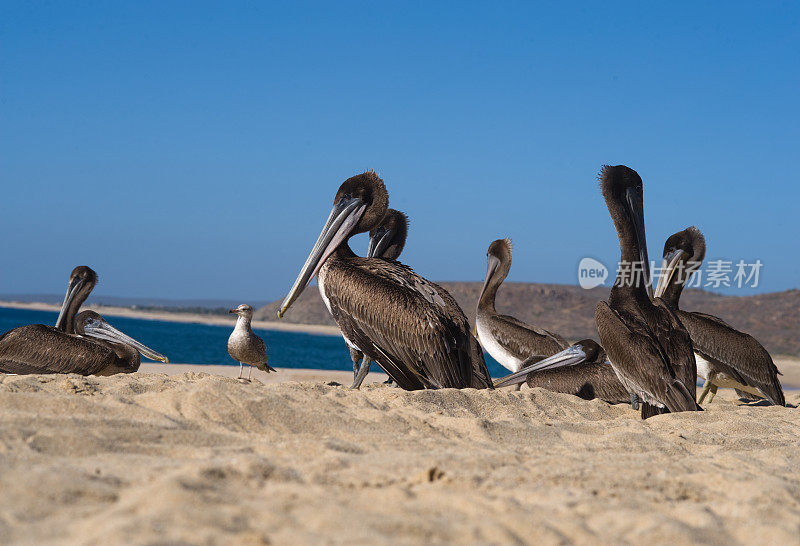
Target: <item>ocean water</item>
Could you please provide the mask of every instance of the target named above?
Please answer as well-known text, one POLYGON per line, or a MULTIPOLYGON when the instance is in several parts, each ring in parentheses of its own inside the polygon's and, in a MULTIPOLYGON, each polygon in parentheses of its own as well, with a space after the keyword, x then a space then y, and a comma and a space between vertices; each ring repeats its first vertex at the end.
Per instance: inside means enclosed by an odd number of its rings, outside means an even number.
MULTIPOLYGON (((105 319, 121 331, 168 357, 170 362, 183 363, 239 366, 227 353, 227 341, 232 327, 136 319, 110 316, 105 319)), ((255 332, 264 339, 267 345, 269 364, 275 367, 304 368, 352 371, 352 362, 347 348, 341 336, 320 335, 259 329, 255 328, 255 332)), ((28 324, 38 324, 54 325, 58 314, 54 312, 0 308, 0 333, 28 324)), ((494 378, 506 375, 507 371, 489 356, 485 355, 490 372, 494 378)), ((372 364, 377 372, 378 367, 372 364)))

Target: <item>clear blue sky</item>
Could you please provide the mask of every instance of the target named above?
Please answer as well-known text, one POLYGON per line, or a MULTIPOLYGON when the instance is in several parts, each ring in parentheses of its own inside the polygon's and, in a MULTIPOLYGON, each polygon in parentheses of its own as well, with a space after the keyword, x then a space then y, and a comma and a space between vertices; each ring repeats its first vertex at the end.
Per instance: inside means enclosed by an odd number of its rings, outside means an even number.
MULTIPOLYGON (((800 10, 797 3, 609 3, 595 4, 314 2, 294 5, 196 2, 52 3, 3 2, 0 11, 0 205, 3 258, 0 293, 62 292, 72 266, 88 263, 101 274, 98 294, 184 298, 278 299, 288 290, 320 230, 341 180, 371 167, 387 182, 391 205, 408 213, 413 223, 403 260, 429 279, 481 280, 485 271, 485 249, 494 238, 512 236, 516 247, 510 281, 576 283, 576 263, 586 254, 613 265, 619 257, 616 236, 595 180, 600 165, 624 163, 638 170, 645 181, 645 209, 651 257, 659 257, 666 236, 694 223, 707 235, 710 258, 763 260, 761 292, 800 286, 800 174, 800 10)), ((367 247, 363 237, 352 245, 361 253, 367 247)))

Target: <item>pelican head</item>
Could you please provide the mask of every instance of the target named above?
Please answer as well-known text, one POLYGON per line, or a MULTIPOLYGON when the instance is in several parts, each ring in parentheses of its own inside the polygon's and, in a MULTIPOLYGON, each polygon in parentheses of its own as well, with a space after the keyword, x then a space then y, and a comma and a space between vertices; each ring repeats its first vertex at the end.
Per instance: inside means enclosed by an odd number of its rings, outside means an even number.
POLYGON ((67 333, 73 333, 74 329, 73 321, 78 309, 83 303, 96 285, 98 281, 98 277, 95 271, 87 266, 78 266, 73 269, 70 275, 68 286, 60 311, 56 324, 56 328, 67 333))
POLYGON ((379 225, 371 230, 369 234, 369 242, 368 257, 377 257, 392 260, 396 260, 401 254, 405 244, 408 230, 408 217, 403 213, 391 208, 386 211, 385 216, 379 225))
POLYGON ((102 316, 95 312, 86 310, 80 313, 75 317, 75 329, 77 334, 114 343, 121 343, 132 347, 139 351, 142 355, 152 360, 168 363, 167 357, 153 350, 110 325, 102 316))
MULTIPOLYGON (((607 361, 606 353, 600 345, 591 339, 585 339, 550 357, 530 363, 523 362, 520 370, 496 381, 494 387, 505 387, 525 382, 529 374, 534 372, 587 363, 603 362, 607 361)), ((534 356, 529 360, 534 360, 540 357, 534 356)))
POLYGON ((248 318, 252 318, 253 314, 253 308, 249 305, 245 304, 241 304, 235 308, 229 310, 229 313, 236 314, 241 317, 248 318))
POLYGON ((670 236, 664 245, 662 266, 654 296, 662 297, 672 285, 677 291, 673 296, 679 296, 683 286, 688 280, 692 273, 700 267, 705 256, 706 246, 704 237, 698 228, 692 226, 670 236), (685 264, 685 267, 679 268, 679 264, 685 264), (674 274, 679 270, 677 278, 674 274))
POLYGON ((388 206, 388 193, 383 182, 373 170, 348 178, 339 188, 333 202, 333 208, 318 238, 296 280, 285 299, 278 313, 278 318, 282 318, 286 311, 300 295, 334 251, 354 234, 367 232, 378 226, 386 214, 388 206))
POLYGON ((600 175, 600 182, 601 190, 615 225, 619 238, 624 260, 633 261, 637 259, 642 265, 644 287, 648 295, 652 296, 650 268, 646 242, 643 206, 643 181, 635 170, 623 165, 617 166, 603 166, 600 175), (635 250, 637 254, 633 260, 634 256, 624 256, 627 250, 635 250))
POLYGON ((499 286, 507 276, 510 270, 513 247, 512 242, 510 238, 496 240, 491 243, 487 251, 487 270, 484 284, 482 288, 481 295, 485 292, 490 283, 499 286))

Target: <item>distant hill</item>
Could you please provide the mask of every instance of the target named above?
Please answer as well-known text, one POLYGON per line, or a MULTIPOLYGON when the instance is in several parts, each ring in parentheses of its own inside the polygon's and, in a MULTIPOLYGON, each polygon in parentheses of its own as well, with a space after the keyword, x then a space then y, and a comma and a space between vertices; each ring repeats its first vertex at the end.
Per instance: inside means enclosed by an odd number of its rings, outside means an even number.
MULTIPOLYGON (((716 294, 699 290, 686 290, 681 299, 681 308, 691 311, 700 311, 718 316, 733 326, 754 336, 773 354, 800 356, 800 290, 796 290, 741 297, 716 294)), ((594 311, 597 301, 607 298, 610 289, 602 286, 588 291, 573 285, 525 283, 504 283, 498 292, 497 311, 558 333, 569 339, 574 340, 590 337, 598 339, 594 320, 594 311)), ((304 292, 283 319, 293 323, 330 325, 335 324, 323 303, 316 287, 311 286, 304 292)), ((463 308, 471 322, 474 320, 475 308, 482 284, 478 282, 441 282, 463 308)), ((274 321, 281 302, 275 301, 257 310, 254 318, 274 321)))

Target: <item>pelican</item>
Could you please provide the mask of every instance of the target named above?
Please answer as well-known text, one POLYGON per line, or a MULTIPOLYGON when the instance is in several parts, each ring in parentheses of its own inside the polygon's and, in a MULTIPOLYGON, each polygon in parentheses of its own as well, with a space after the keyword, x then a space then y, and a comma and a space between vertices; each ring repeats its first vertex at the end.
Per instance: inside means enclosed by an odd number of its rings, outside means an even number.
POLYGON ((556 392, 571 394, 587 400, 598 398, 613 404, 630 402, 638 410, 638 401, 628 393, 617 377, 603 348, 592 339, 584 339, 574 344, 563 351, 543 360, 531 363, 526 362, 518 372, 495 381, 495 387, 503 387, 526 382, 530 388, 539 387, 556 392))
POLYGON ((73 269, 70 275, 68 286, 55 326, 57 329, 70 334, 75 333, 74 321, 79 309, 98 282, 98 276, 89 266, 78 266, 73 269))
POLYGON ((487 252, 487 271, 477 308, 474 334, 481 344, 494 359, 512 372, 519 371, 524 361, 536 362, 566 349, 569 345, 563 338, 546 330, 534 327, 510 316, 498 314, 495 307, 495 300, 498 289, 509 273, 512 255, 512 244, 509 238, 492 241, 487 252))
POLYGON ((251 327, 253 308, 246 304, 241 304, 228 312, 238 316, 234 329, 228 340, 228 351, 231 357, 240 363, 240 371, 238 379, 242 379, 243 363, 247 363, 249 367, 248 381, 250 380, 253 366, 268 373, 276 370, 268 365, 266 347, 264 340, 254 333, 251 327))
POLYGON ((705 255, 706 248, 704 236, 696 227, 692 226, 669 237, 664 246, 662 267, 654 297, 660 298, 675 312, 688 331, 693 344, 698 376, 704 377, 705 383, 699 400, 701 404, 710 391, 709 404, 719 387, 735 388, 740 395, 751 395, 769 400, 774 405, 785 405, 785 398, 778 377, 780 373, 766 349, 753 337, 735 329, 716 316, 679 310, 679 299, 685 284, 693 272, 700 267, 705 255))
POLYGON ((629 393, 634 394, 642 401, 641 414, 643 420, 659 413, 700 410, 695 400, 696 366, 689 334, 676 315, 660 300, 651 301, 650 271, 645 236, 642 180, 635 171, 625 166, 605 166, 601 173, 601 190, 617 231, 621 251, 620 268, 608 300, 599 302, 596 308, 595 317, 601 343, 605 349, 616 374, 629 393))
POLYGON ((336 321, 347 343, 364 353, 365 357, 378 363, 401 388, 408 390, 435 388, 493 388, 483 357, 470 340, 470 330, 466 317, 450 294, 442 288, 418 275, 410 268, 398 262, 371 257, 357 257, 347 243, 353 235, 369 231, 379 226, 388 209, 388 194, 382 180, 372 170, 348 179, 342 184, 335 195, 333 209, 318 239, 281 307, 277 317, 282 317, 315 275, 324 302, 336 321))
MULTIPOLYGON (((408 217, 402 212, 389 208, 384 218, 379 226, 371 230, 369 234, 369 240, 368 257, 381 258, 387 260, 397 260, 402 252, 406 241, 408 229, 408 217)), ((359 389, 370 370, 370 360, 365 358, 362 352, 351 345, 348 345, 353 363, 354 379, 351 389, 359 389), (363 359, 360 368, 358 363, 363 359)))
POLYGON ((137 371, 140 365, 140 353, 149 358, 167 363, 168 359, 113 327, 94 311, 83 311, 74 318, 74 334, 68 334, 53 327, 37 324, 16 328, 0 336, 0 372, 18 374, 40 374, 73 373, 83 375, 110 375, 118 373, 131 373, 137 371))

